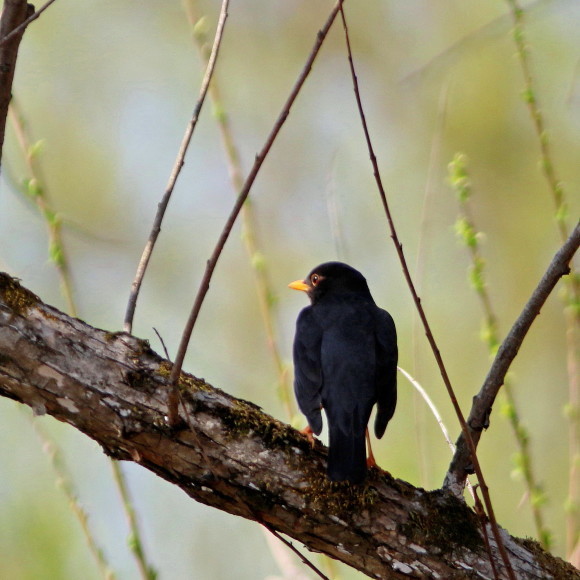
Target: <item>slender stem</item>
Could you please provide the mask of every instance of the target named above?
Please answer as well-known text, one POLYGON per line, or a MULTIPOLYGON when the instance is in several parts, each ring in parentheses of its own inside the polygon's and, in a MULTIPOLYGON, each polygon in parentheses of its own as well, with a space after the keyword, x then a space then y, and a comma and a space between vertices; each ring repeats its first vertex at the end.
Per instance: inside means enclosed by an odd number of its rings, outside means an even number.
MULTIPOLYGON (((278 344, 274 328, 274 308, 272 299, 273 293, 267 274, 265 261, 256 241, 254 218, 251 205, 248 200, 243 206, 241 212, 243 229, 242 234, 242 240, 254 272, 259 305, 266 333, 268 345, 270 349, 278 375, 279 393, 287 413, 288 421, 292 419, 294 413, 290 391, 287 368, 283 360, 278 344)), ((228 164, 230 179, 235 192, 240 191, 244 185, 238 149, 235 143, 216 79, 214 75, 209 87, 209 94, 214 110, 228 164)), ((196 28, 199 21, 194 0, 184 2, 186 13, 193 31, 194 40, 202 58, 206 60, 211 57, 206 50, 206 38, 202 31, 196 28)), ((269 526, 263 524, 264 532, 272 534, 277 540, 288 547, 299 556, 301 560, 321 577, 325 578, 318 568, 307 559, 289 542, 269 526)))
MULTIPOLYGON (((276 313, 273 289, 269 280, 267 268, 267 262, 257 241, 254 213, 249 199, 241 209, 242 229, 241 238, 253 270, 255 281, 259 307, 266 335, 267 342, 274 364, 278 379, 278 392, 287 415, 288 421, 291 421, 295 413, 289 378, 288 368, 284 361, 277 339, 274 322, 276 313)), ((234 138, 215 75, 209 87, 209 96, 215 112, 215 117, 220 133, 229 171, 230 180, 234 191, 239 192, 242 188, 244 183, 239 154, 234 138)), ((206 61, 209 57, 205 35, 196 25, 200 20, 196 13, 195 0, 187 0, 185 4, 186 12, 192 28, 195 42, 202 58, 206 61)))
POLYGON ((458 402, 441 355, 431 330, 419 297, 416 292, 404 254, 402 245, 398 237, 383 185, 371 140, 362 103, 350 45, 350 41, 346 19, 341 2, 340 10, 342 19, 355 95, 368 148, 374 175, 390 229, 391 235, 397 251, 406 280, 425 330, 426 335, 438 365, 444 383, 470 448, 473 464, 477 475, 496 542, 510 580, 516 580, 515 576, 502 540, 494 513, 488 489, 477 457, 475 445, 471 437, 464 417, 458 402))
POLYGON ((276 531, 277 530, 265 522, 260 522, 271 534, 284 544, 300 558, 302 562, 312 570, 318 576, 324 580, 331 580, 307 558, 289 541, 276 531))
MULTIPOLYGON (((580 501, 578 490, 578 465, 580 454, 577 413, 579 408, 580 394, 578 359, 580 340, 578 329, 580 322, 580 276, 574 273, 566 281, 569 305, 565 314, 566 324, 567 363, 569 392, 568 408, 573 410, 569 413, 569 476, 567 505, 568 509, 566 526, 567 530, 566 548, 567 556, 571 558, 578 540, 578 505, 580 501)), ((563 243, 568 236, 568 209, 563 185, 556 172, 551 149, 550 137, 546 129, 544 118, 536 93, 531 64, 531 60, 525 36, 525 13, 518 0, 506 0, 510 10, 513 22, 513 35, 525 84, 524 96, 536 133, 540 149, 542 171, 550 189, 555 209, 555 220, 563 243)))
POLYGON ((17 27, 7 34, 0 38, 0 46, 2 46, 9 41, 19 34, 21 34, 28 25, 39 17, 48 7, 57 0, 48 0, 40 9, 34 12, 25 20, 17 27))
POLYGON ((479 518, 482 523, 482 527, 484 539, 486 550, 490 557, 490 561, 494 578, 499 578, 499 573, 496 567, 492 554, 491 546, 489 540, 489 536, 487 532, 486 520, 486 516, 485 511, 477 493, 477 485, 473 486, 474 506, 475 511, 479 518))
POLYGON ((133 552, 142 580, 154 580, 157 575, 153 567, 149 565, 144 551, 143 544, 135 511, 130 495, 124 474, 118 461, 112 460, 111 464, 114 479, 121 497, 131 534, 129 543, 131 551, 133 552))
POLYGON ((78 500, 77 493, 71 480, 62 456, 62 452, 41 427, 38 421, 31 419, 32 427, 36 432, 42 443, 42 447, 44 451, 48 456, 50 460, 52 468, 56 475, 56 480, 57 484, 69 502, 69 506, 79 522, 91 553, 100 571, 102 577, 106 580, 115 580, 116 576, 106 559, 103 551, 98 545, 90 529, 87 513, 78 500))
POLYGON ((191 118, 186 129, 178 154, 162 199, 159 204, 150 235, 142 254, 132 286, 124 320, 124 331, 131 333, 134 315, 138 297, 142 283, 155 245, 161 230, 161 225, 179 175, 184 164, 184 160, 196 126, 210 83, 215 67, 223 35, 224 28, 228 13, 229 0, 222 0, 221 9, 211 54, 201 86, 200 93, 191 118))
MULTIPOLYGON (((411 374, 401 367, 397 367, 399 372, 408 380, 427 405, 438 423, 452 454, 456 452, 456 447, 450 438, 449 434, 437 408, 425 389, 421 385, 411 374)), ((475 499, 474 488, 468 478, 466 482, 468 489, 473 498, 475 499)))
MULTIPOLYGON (((440 176, 436 174, 436 168, 440 167, 440 161, 444 130, 447 117, 448 93, 448 82, 441 89, 439 94, 436 127, 432 138, 427 176, 423 198, 417 247, 417 257, 415 263, 415 279, 418 293, 422 292, 425 262, 427 232, 429 225, 429 217, 431 213, 431 200, 436 184, 440 182, 440 176)), ((428 459, 430 455, 428 448, 429 442, 425 435, 421 412, 424 408, 416 394, 413 398, 413 407, 415 423, 415 438, 417 442, 421 480, 424 487, 428 487, 428 459)), ((421 327, 414 311, 412 329, 412 340, 413 372, 417 373, 419 362, 419 341, 422 337, 421 327)))
POLYGON ((450 437, 447 429, 436 406, 426 391, 416 379, 407 371, 401 367, 397 367, 398 371, 409 381, 423 399, 428 406, 439 425, 445 439, 453 454, 455 451, 455 446, 450 437))
POLYGON ((524 98, 528 107, 539 140, 542 163, 542 169, 551 191, 556 211, 556 217, 562 242, 568 238, 568 229, 566 223, 566 208, 565 195, 561 181, 557 177, 552 157, 550 140, 545 127, 544 118, 536 97, 528 50, 526 43, 524 29, 524 12, 517 0, 506 0, 510 7, 514 25, 513 34, 524 79, 525 87, 524 98))
MULTIPOLYGON (((566 408, 569 425, 568 443, 569 449, 568 453, 569 458, 568 495, 566 503, 566 551, 567 557, 576 567, 580 567, 580 541, 579 526, 580 494, 579 484, 580 474, 580 435, 579 431, 580 419, 580 378, 578 374, 578 360, 580 360, 580 325, 578 325, 578 314, 572 305, 567 308, 566 314, 567 324, 566 340, 567 344, 567 362, 569 381, 569 400, 566 408)), ((580 303, 575 303, 577 309, 580 303)))
MULTIPOLYGON (((238 196, 210 258, 207 263, 206 269, 198 290, 189 318, 185 327, 169 380, 175 385, 179 377, 191 335, 205 297, 208 291, 211 278, 223 249, 235 222, 263 163, 267 155, 289 114, 290 110, 311 70, 312 66, 329 31, 338 13, 340 6, 340 0, 333 8, 322 29, 318 32, 315 43, 307 60, 262 149, 256 156, 251 170, 238 196)), ((169 403, 169 424, 176 424, 178 420, 177 413, 177 396, 173 395, 169 403)))
MULTIPOLYGON (((466 155, 457 154, 449 166, 450 181, 456 191, 460 210, 460 217, 456 223, 456 233, 468 250, 471 259, 470 282, 480 300, 484 315, 484 325, 482 335, 491 356, 495 356, 500 343, 497 320, 485 279, 485 261, 481 253, 479 242, 480 235, 476 228, 468 203, 472 193, 472 189, 467 170, 466 155)), ((545 525, 540 500, 545 496, 534 475, 529 435, 521 420, 510 381, 506 378, 503 391, 507 404, 507 416, 519 450, 518 467, 522 473, 538 539, 544 549, 549 550, 551 533, 545 525)))
POLYGON ((68 311, 71 316, 76 317, 77 313, 72 285, 69 262, 61 233, 62 220, 50 204, 47 184, 43 178, 41 169, 38 163, 38 144, 33 144, 27 130, 27 126, 16 99, 13 97, 9 110, 10 120, 30 177, 26 179, 21 187, 24 194, 34 202, 45 222, 49 240, 49 258, 56 268, 60 278, 62 291, 66 300, 68 311))

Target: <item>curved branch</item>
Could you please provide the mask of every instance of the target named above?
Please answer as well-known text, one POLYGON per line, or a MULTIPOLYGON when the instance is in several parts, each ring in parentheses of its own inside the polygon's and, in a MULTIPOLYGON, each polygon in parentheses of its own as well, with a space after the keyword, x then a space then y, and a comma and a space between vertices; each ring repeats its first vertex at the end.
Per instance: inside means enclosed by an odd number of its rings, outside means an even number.
MULTIPOLYGON (((483 430, 487 428, 493 404, 510 366, 517 354, 528 331, 548 297, 561 277, 569 273, 569 264, 580 245, 580 224, 577 224, 565 243, 554 256, 547 270, 499 349, 488 374, 480 391, 473 399, 473 403, 467 423, 473 441, 476 446, 483 430)), ((458 439, 455 453, 445 478, 444 487, 456 494, 461 494, 467 477, 472 471, 471 453, 462 431, 458 439)))
MULTIPOLYGON (((311 550, 323 552, 375 578, 439 577, 443 578, 490 577, 492 573, 476 515, 462 502, 443 490, 428 492, 373 469, 364 487, 330 482, 325 477, 326 450, 319 442, 314 449, 299 432, 263 413, 256 405, 230 396, 194 376, 181 373, 179 387, 191 428, 178 430, 167 427, 170 363, 154 353, 146 342, 124 333, 109 333, 69 317, 42 302, 8 275, 0 273, 0 394, 28 405, 38 414, 45 413, 70 424, 98 442, 109 456, 136 462, 184 490, 194 500, 254 521, 299 540, 311 550)), ((503 531, 503 539, 517 574, 529 579, 574 577, 574 568, 544 552, 533 542, 517 540, 503 531)))

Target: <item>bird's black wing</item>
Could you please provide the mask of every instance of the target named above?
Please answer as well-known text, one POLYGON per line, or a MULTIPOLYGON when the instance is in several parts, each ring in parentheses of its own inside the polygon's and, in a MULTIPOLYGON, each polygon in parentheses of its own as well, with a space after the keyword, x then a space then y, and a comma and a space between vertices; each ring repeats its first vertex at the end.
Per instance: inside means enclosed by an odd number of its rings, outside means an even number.
POLYGON ((375 381, 377 401, 377 411, 374 428, 376 437, 381 438, 395 410, 397 401, 397 365, 398 355, 396 330, 394 322, 389 313, 377 307, 376 348, 376 377, 375 381))
POLYGON ((322 373, 321 368, 321 351, 322 329, 315 321, 311 307, 307 307, 300 312, 297 321, 293 352, 295 374, 294 387, 296 398, 300 409, 307 418, 310 427, 315 434, 319 435, 322 429, 321 404, 322 373))

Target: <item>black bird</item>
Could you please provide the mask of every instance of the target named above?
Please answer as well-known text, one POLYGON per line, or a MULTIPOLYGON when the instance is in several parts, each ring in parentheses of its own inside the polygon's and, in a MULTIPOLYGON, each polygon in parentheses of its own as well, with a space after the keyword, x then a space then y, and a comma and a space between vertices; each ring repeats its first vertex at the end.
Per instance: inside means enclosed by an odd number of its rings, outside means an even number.
MULTIPOLYGON (((390 314, 376 305, 363 275, 352 267, 340 262, 327 262, 313 269, 305 280, 292 282, 288 287, 307 292, 312 305, 304 308, 298 316, 293 350, 295 373, 294 389, 298 404, 308 421, 308 426, 303 431, 313 443, 312 434, 319 435, 322 429, 321 407, 325 410, 328 422, 329 436, 328 477, 332 480, 359 483, 365 478, 367 466, 365 450, 365 434, 373 406, 377 403, 377 411, 374 427, 376 438, 381 438, 395 410, 397 397, 396 384, 397 361, 398 355, 395 324, 390 314)), ((369 465, 375 465, 371 450, 369 441, 369 465)))

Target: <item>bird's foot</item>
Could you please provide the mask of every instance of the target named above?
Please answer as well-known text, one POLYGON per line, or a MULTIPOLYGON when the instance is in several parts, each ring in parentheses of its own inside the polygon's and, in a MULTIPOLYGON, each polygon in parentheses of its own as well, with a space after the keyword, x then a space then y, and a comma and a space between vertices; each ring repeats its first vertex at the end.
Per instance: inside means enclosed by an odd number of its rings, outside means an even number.
POLYGON ((367 468, 371 468, 378 467, 377 463, 373 454, 371 444, 369 432, 368 428, 367 427, 365 434, 368 450, 368 456, 366 461, 367 467, 367 468))
POLYGON ((305 435, 312 447, 314 447, 315 444, 315 440, 314 433, 308 424, 305 428, 300 431, 301 434, 305 435))

